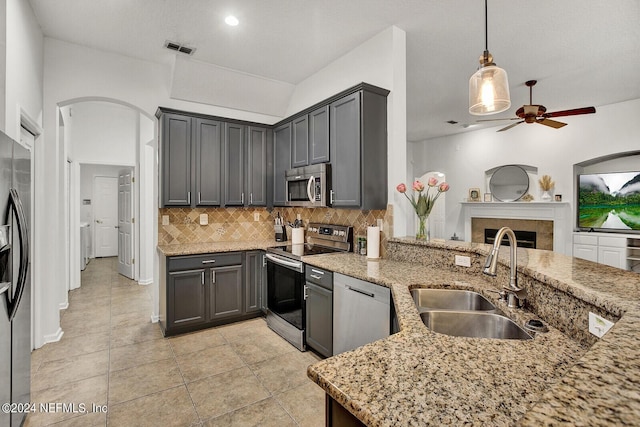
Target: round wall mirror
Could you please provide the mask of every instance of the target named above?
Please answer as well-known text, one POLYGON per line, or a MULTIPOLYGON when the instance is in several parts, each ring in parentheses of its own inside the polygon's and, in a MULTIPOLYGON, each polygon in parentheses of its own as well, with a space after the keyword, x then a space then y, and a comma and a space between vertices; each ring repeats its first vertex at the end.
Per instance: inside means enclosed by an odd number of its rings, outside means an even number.
POLYGON ((492 175, 489 184, 492 195, 496 200, 506 202, 517 201, 527 193, 529 186, 529 178, 527 173, 522 167, 515 165, 507 165, 498 168, 492 175))

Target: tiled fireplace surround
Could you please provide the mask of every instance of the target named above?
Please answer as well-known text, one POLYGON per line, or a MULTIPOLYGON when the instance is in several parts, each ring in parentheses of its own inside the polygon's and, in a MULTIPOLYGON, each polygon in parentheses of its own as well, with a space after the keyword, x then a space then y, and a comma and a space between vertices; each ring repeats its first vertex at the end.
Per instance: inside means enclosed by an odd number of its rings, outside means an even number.
MULTIPOLYGON (((299 213, 305 227, 311 222, 326 223, 352 226, 354 230, 354 236, 366 234, 366 226, 377 224, 378 219, 384 220, 381 235, 381 255, 384 255, 387 238, 391 236, 393 221, 392 205, 388 205, 387 210, 375 210, 367 211, 344 209, 320 208, 275 208, 270 212, 265 208, 248 207, 210 208, 165 208, 159 209, 158 226, 158 245, 189 243, 262 240, 274 238, 274 220, 279 212, 286 222, 293 222, 299 213), (200 225, 200 214, 208 214, 208 225, 200 225), (169 218, 169 225, 162 225, 162 216, 166 214, 169 218), (258 213, 258 221, 253 217, 258 213)), ((291 237, 290 228, 286 236, 291 237)))

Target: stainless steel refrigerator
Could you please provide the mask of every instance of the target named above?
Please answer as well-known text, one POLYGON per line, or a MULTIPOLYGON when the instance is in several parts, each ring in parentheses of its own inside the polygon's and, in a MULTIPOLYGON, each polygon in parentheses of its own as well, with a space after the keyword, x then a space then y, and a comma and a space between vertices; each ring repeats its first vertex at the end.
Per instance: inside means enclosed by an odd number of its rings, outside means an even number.
POLYGON ((0 413, 0 426, 18 427, 24 422, 25 414, 20 410, 20 405, 30 402, 31 317, 30 250, 29 230, 31 210, 31 152, 0 131, 0 366, 0 404, 9 403, 12 410, 7 413, 4 409, 0 413))

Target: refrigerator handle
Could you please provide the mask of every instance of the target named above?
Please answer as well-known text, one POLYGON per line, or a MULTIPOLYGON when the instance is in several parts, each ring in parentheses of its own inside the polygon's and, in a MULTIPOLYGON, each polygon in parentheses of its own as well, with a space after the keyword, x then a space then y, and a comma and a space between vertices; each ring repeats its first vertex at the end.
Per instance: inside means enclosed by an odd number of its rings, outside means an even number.
POLYGON ((20 198, 16 190, 11 188, 9 202, 10 207, 7 211, 5 222, 9 224, 9 217, 12 209, 15 215, 20 245, 20 262, 18 278, 16 285, 16 290, 12 301, 8 300, 9 304, 9 320, 11 321, 15 316, 22 297, 26 282, 29 263, 29 243, 28 226, 20 198))

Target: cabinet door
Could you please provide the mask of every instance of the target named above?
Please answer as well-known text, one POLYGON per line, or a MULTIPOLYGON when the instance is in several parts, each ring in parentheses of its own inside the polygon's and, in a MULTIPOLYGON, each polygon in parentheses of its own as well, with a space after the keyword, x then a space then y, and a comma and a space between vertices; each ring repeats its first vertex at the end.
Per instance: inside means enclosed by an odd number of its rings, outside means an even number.
POLYGON ((195 119, 195 189, 195 206, 219 206, 221 202, 221 148, 222 122, 203 119, 195 119))
POLYGON ((583 259, 595 262, 598 262, 598 247, 595 245, 578 244, 574 244, 573 249, 573 255, 574 257, 583 259))
POLYGON ((243 283, 242 264, 235 266, 229 266, 210 269, 209 315, 209 320, 213 320, 221 318, 239 315, 243 313, 243 306, 242 293, 243 283))
POLYGON ((622 269, 626 269, 626 248, 599 246, 598 249, 598 263, 604 264, 618 268, 622 269))
POLYGON ((329 131, 329 106, 325 106, 309 114, 309 138, 310 156, 309 163, 314 164, 326 162, 330 162, 329 149, 329 131))
POLYGON ((286 189, 285 174, 288 169, 291 169, 291 133, 292 123, 287 123, 274 130, 274 159, 273 163, 274 167, 273 186, 273 202, 274 206, 285 206, 286 202, 286 189))
POLYGON ((224 153, 225 161, 225 181, 224 185, 225 191, 225 205, 244 205, 245 201, 244 186, 244 146, 246 126, 237 124, 227 123, 225 125, 224 153))
POLYGON ((162 206, 186 206, 191 204, 191 191, 192 173, 191 164, 192 160, 191 141, 191 117, 174 114, 163 114, 162 119, 162 136, 161 140, 162 150, 162 206))
POLYGON ((247 180, 248 206, 267 206, 267 131, 265 128, 253 127, 248 127, 248 141, 247 145, 248 157, 247 180))
POLYGON ((179 327, 204 323, 206 318, 205 311, 205 269, 198 269, 189 271, 171 272, 168 275, 167 294, 168 309, 167 315, 168 319, 167 322, 168 328, 179 327))
POLYGON ((258 312, 261 310, 262 271, 262 252, 258 251, 252 251, 246 253, 245 267, 246 271, 245 282, 245 295, 244 310, 246 314, 258 312))
POLYGON ((292 123, 292 133, 291 156, 291 165, 293 168, 298 167, 302 167, 308 165, 309 157, 309 125, 308 116, 306 115, 295 119, 292 123))
POLYGON ((359 207, 361 200, 360 188, 361 184, 360 133, 360 91, 332 103, 330 107, 330 146, 332 173, 332 187, 331 191, 332 207, 359 207))
POLYGON ((332 330, 333 326, 333 292, 309 282, 305 284, 306 314, 306 323, 305 327, 306 335, 306 343, 322 355, 328 357, 333 356, 333 334, 332 330))

